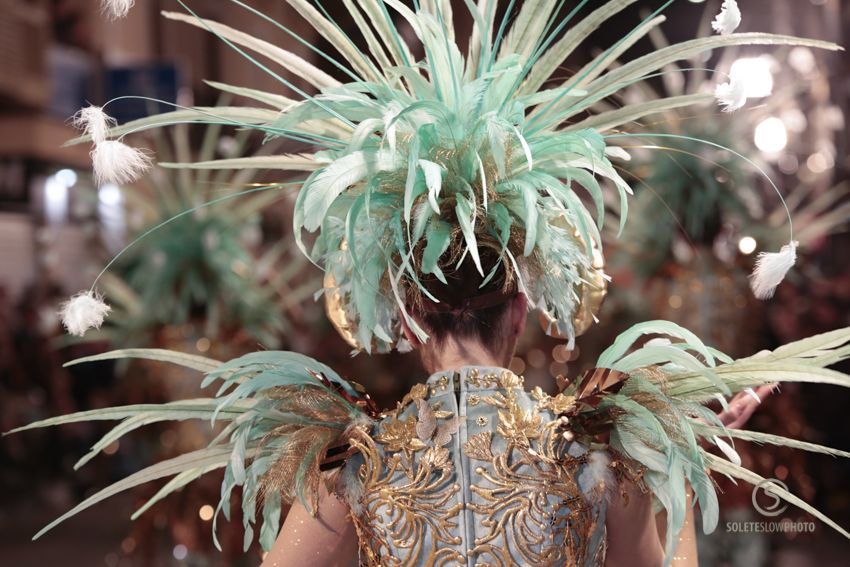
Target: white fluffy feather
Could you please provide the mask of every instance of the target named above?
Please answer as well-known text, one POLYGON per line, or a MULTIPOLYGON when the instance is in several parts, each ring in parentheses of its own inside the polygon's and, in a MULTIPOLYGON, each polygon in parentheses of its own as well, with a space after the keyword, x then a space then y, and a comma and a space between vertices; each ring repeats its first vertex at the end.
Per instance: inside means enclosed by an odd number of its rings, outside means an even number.
POLYGON ((586 497, 590 497, 594 489, 601 484, 604 487, 614 486, 611 480, 611 473, 609 468, 610 458, 606 452, 602 451, 592 451, 588 458, 586 465, 583 467, 578 477, 578 483, 582 492, 586 497))
POLYGON ((82 109, 73 117, 73 125, 91 137, 95 144, 105 141, 108 136, 110 128, 116 124, 116 120, 105 113, 101 107, 93 105, 82 109))
POLYGON ((755 296, 760 299, 767 299, 773 296, 776 288, 783 280, 788 271, 795 265, 797 242, 793 241, 782 247, 778 253, 759 253, 753 273, 750 276, 750 286, 755 296))
POLYGON ((743 78, 739 76, 731 76, 729 82, 717 85, 715 92, 715 96, 718 102, 723 108, 723 112, 732 112, 741 108, 746 104, 747 98, 747 86, 743 78))
POLYGON ((100 296, 91 291, 78 293, 61 306, 60 315, 64 326, 71 335, 83 336, 88 329, 100 327, 111 308, 104 302, 100 296))
POLYGON ((102 0, 102 10, 112 19, 119 19, 125 17, 133 6, 136 0, 102 0))
POLYGON ((108 140, 99 142, 91 153, 94 169, 95 178, 98 184, 110 182, 119 185, 131 183, 140 178, 151 167, 151 158, 141 150, 129 146, 121 142, 108 140))
POLYGON ((357 514, 361 513, 363 507, 362 500, 364 492, 363 481, 358 477, 357 473, 358 467, 348 466, 344 466, 339 477, 335 492, 347 503, 353 513, 357 514))
POLYGON ((738 27, 742 20, 742 14, 737 4, 736 0, 725 0, 723 4, 720 12, 712 23, 713 30, 722 35, 731 35, 738 27))

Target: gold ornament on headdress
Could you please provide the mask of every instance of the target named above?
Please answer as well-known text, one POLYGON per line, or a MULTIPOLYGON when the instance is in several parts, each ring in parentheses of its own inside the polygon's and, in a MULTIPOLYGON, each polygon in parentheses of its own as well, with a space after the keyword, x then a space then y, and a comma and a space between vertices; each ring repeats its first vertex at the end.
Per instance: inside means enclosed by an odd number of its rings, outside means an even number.
POLYGON ((348 312, 343 293, 337 286, 337 282, 333 275, 332 271, 328 270, 325 274, 324 281, 325 295, 325 310, 329 320, 340 335, 349 345, 358 350, 362 350, 363 346, 358 340, 356 336, 357 332, 356 323, 348 317, 348 312))
MULTIPOLYGON (((345 296, 339 288, 335 277, 329 268, 325 273, 323 284, 325 291, 325 310, 328 318, 341 337, 351 346, 357 350, 363 350, 363 346, 357 338, 357 329, 356 322, 348 317, 349 311, 345 296)), ((343 240, 340 244, 340 249, 344 250, 348 248, 347 241, 343 240)))
POLYGON ((590 270, 585 273, 579 293, 581 300, 573 317, 573 322, 576 336, 583 335, 595 321, 607 292, 607 286, 608 282, 604 275, 604 257, 600 248, 594 245, 592 249, 593 258, 590 270))
MULTIPOLYGON (((604 257, 600 248, 595 243, 592 247, 592 259, 591 268, 583 272, 582 283, 577 290, 580 301, 573 314, 572 322, 575 336, 579 336, 586 332, 595 321, 607 293, 608 282, 604 274, 604 257)), ((545 333, 553 337, 566 340, 568 337, 562 335, 557 331, 556 322, 544 312, 540 312, 538 320, 545 333)))
MULTIPOLYGON (((592 260, 589 269, 583 269, 581 275, 582 284, 576 288, 576 292, 580 300, 572 316, 575 338, 586 332, 595 321, 607 293, 608 281, 604 273, 605 262, 600 243, 592 242, 591 250, 592 260)), ((547 335, 564 340, 570 339, 557 331, 556 321, 546 313, 541 311, 538 320, 543 330, 547 335)), ((585 246, 584 240, 577 229, 564 215, 549 221, 554 225, 565 229, 572 230, 574 239, 583 247, 585 246)))

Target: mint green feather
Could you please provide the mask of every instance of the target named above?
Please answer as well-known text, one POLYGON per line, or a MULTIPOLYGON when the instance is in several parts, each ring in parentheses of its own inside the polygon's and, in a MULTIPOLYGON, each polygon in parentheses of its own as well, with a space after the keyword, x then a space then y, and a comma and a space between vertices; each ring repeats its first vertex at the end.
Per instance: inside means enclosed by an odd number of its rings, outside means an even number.
POLYGON ((230 458, 232 446, 223 446, 219 447, 208 448, 186 453, 174 458, 166 460, 146 468, 125 478, 94 494, 43 528, 33 536, 34 541, 63 521, 96 504, 116 494, 154 480, 165 477, 179 474, 187 470, 203 467, 213 467, 220 468, 226 466, 230 458))
POLYGON ((162 162, 158 164, 162 167, 176 169, 193 169, 204 170, 213 169, 217 170, 234 169, 274 169, 284 171, 310 171, 321 168, 321 164, 317 162, 314 156, 307 154, 284 154, 282 155, 256 156, 249 157, 184 163, 162 162))
MULTIPOLYGON (((109 135, 113 137, 120 137, 128 134, 161 127, 187 123, 220 124, 247 127, 260 126, 275 120, 279 114, 273 110, 249 107, 233 106, 218 106, 214 107, 196 107, 185 109, 180 109, 135 120, 109 129, 109 135)), ((63 145, 68 146, 92 141, 89 136, 84 135, 69 140, 63 145)))
POLYGON ((222 363, 201 357, 154 349, 128 349, 85 358, 90 361, 126 358, 143 358, 168 362, 198 370, 204 375, 199 385, 206 387, 219 382, 219 389, 215 397, 183 400, 161 404, 144 404, 94 410, 47 419, 14 430, 9 433, 91 420, 120 420, 76 466, 82 466, 107 446, 143 426, 164 421, 202 419, 226 425, 207 447, 152 465, 97 492, 38 532, 36 539, 63 521, 112 495, 159 478, 172 477, 159 491, 133 514, 134 519, 157 502, 213 470, 225 469, 225 477, 218 509, 229 516, 229 501, 232 490, 241 485, 243 496, 243 524, 248 544, 254 532, 255 510, 263 491, 262 513, 266 523, 260 531, 261 542, 267 550, 276 537, 279 528, 281 497, 288 502, 298 499, 307 505, 317 497, 312 479, 318 478, 318 462, 330 446, 342 442, 353 424, 369 422, 362 409, 352 401, 363 398, 357 390, 327 366, 297 353, 268 351, 253 353, 222 363), (286 492, 282 494, 272 487, 266 492, 264 476, 293 447, 292 443, 299 434, 301 439, 296 456, 299 465, 291 478, 283 479, 286 492))
POLYGON ((452 227, 447 223, 439 220, 434 223, 428 231, 426 247, 423 252, 422 267, 423 274, 433 274, 441 280, 445 282, 444 275, 438 265, 438 260, 448 248, 451 242, 452 227))
POLYGON ((210 372, 221 366, 222 362, 207 357, 163 349, 149 349, 134 348, 130 349, 123 349, 76 359, 63 365, 68 367, 84 363, 99 361, 133 358, 165 362, 204 372, 210 372))
POLYGON ((456 194, 456 212, 458 221, 466 243, 466 251, 469 253, 479 272, 483 276, 483 270, 479 256, 477 240, 475 234, 475 204, 463 194, 456 194))
MULTIPOLYGON (((45 427, 99 420, 114 420, 125 419, 143 415, 157 416, 162 415, 164 420, 183 419, 195 416, 202 419, 209 418, 219 404, 202 405, 204 400, 181 400, 164 404, 140 404, 97 409, 73 413, 37 421, 14 429, 4 433, 6 435, 45 427)), ((245 411, 236 406, 227 409, 229 416, 236 417, 245 411)))
MULTIPOLYGON (((713 483, 704 472, 706 468, 755 483, 762 478, 726 460, 708 453, 697 445, 700 440, 712 444, 715 436, 779 445, 842 457, 850 457, 850 452, 769 434, 725 428, 712 411, 700 405, 752 387, 777 381, 788 381, 835 384, 850 388, 850 376, 823 367, 850 358, 850 328, 841 329, 785 345, 772 352, 764 351, 748 358, 733 360, 706 346, 687 330, 671 322, 654 321, 636 325, 620 335, 598 359, 597 366, 627 372, 629 376, 618 393, 604 395, 598 406, 583 409, 582 416, 608 416, 612 423, 610 442, 611 448, 647 469, 644 480, 667 513, 667 539, 665 543, 668 564, 685 515, 685 480, 692 487, 703 515, 703 528, 709 532, 717 525, 718 505, 713 483), (645 335, 667 337, 668 343, 651 342, 635 348, 645 335)), ((777 493, 782 498, 817 516, 846 536, 850 534, 790 493, 777 493)))
POLYGON ((176 475, 163 486, 154 496, 149 499, 141 506, 134 511, 130 518, 133 520, 137 519, 154 505, 173 493, 190 484, 202 476, 208 473, 221 468, 220 462, 203 467, 193 468, 182 472, 176 475))
POLYGON ((730 429, 699 424, 694 424, 694 430, 698 432, 700 436, 706 437, 719 436, 726 436, 752 442, 759 444, 765 444, 788 447, 796 449, 838 457, 850 458, 850 452, 836 449, 818 444, 801 441, 783 436, 760 432, 737 429, 730 429))
MULTIPOLYGON (((270 93, 266 91, 233 85, 210 80, 204 80, 204 83, 222 92, 240 96, 259 102, 281 111, 286 109, 295 104, 296 101, 275 93, 270 93)), ((206 155, 206 152, 201 152, 202 155, 206 155)))
POLYGON ((587 16, 569 29, 559 41, 555 43, 538 59, 521 88, 521 92, 535 92, 552 75, 569 55, 588 37, 609 19, 638 0, 611 0, 587 16))
POLYGON ((610 368, 631 348, 638 339, 646 335, 656 334, 682 340, 703 356, 707 364, 713 365, 714 357, 698 337, 686 329, 675 323, 667 321, 647 321, 633 326, 619 335, 613 344, 600 355, 597 361, 598 367, 610 368))

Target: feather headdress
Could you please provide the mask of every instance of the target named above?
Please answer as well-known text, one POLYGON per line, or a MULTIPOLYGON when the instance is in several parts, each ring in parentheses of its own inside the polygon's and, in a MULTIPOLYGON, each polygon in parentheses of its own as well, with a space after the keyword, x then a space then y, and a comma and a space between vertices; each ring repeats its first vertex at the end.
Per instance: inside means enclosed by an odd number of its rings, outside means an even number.
MULTIPOLYGON (((607 189, 621 202, 620 228, 625 221, 630 187, 618 173, 613 157, 628 157, 608 133, 629 122, 660 111, 706 102, 706 97, 669 97, 598 113, 596 104, 629 86, 658 75, 667 66, 719 47, 739 45, 800 45, 837 50, 835 44, 772 34, 731 32, 739 19, 734 1, 725 4, 720 35, 686 41, 614 66, 629 48, 663 22, 667 1, 608 49, 564 81, 551 79, 562 63, 597 29, 636 0, 612 0, 585 14, 586 0, 564 13, 564 2, 529 1, 516 9, 512 0, 500 20, 496 2, 465 2, 474 23, 468 48, 464 51, 456 41, 450 2, 414 2, 415 10, 399 0, 344 1, 367 49, 362 49, 326 11, 306 0, 287 1, 339 54, 330 54, 309 46, 348 78, 342 83, 295 54, 220 23, 198 17, 184 2, 178 1, 190 14, 164 13, 165 17, 208 30, 301 99, 216 83, 221 90, 253 99, 272 108, 232 107, 181 109, 110 129, 111 136, 186 121, 236 125, 310 144, 314 152, 179 165, 198 168, 253 168, 309 171, 297 197, 294 224, 299 247, 314 261, 332 274, 333 292, 344 307, 357 343, 366 349, 387 350, 399 344, 402 317, 422 340, 428 337, 405 310, 410 293, 435 300, 422 283, 425 276, 441 279, 450 247, 464 261, 471 261, 487 281, 504 269, 551 324, 549 331, 574 340, 573 318, 581 304, 582 284, 601 275, 593 263, 593 249, 600 249, 607 189), (482 266, 477 249, 482 239, 497 245, 502 262, 482 266), (299 75, 320 92, 313 97, 291 83, 279 69, 299 75), (417 47, 406 43, 396 21, 413 31, 417 47), (302 240, 303 231, 316 233, 310 250, 302 240)), ((296 32, 240 1, 233 2, 302 41, 296 32)), ((740 105, 739 97, 721 87, 717 94, 729 110, 740 105)))

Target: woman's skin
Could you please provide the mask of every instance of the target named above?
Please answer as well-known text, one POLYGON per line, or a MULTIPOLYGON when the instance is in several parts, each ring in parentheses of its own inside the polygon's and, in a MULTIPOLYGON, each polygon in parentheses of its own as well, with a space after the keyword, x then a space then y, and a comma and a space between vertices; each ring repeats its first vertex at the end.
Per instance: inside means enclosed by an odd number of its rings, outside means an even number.
MULTIPOLYGON (((357 539, 345 503, 324 491, 318 504, 318 513, 315 518, 300 503, 293 504, 275 544, 262 563, 262 567, 348 567, 357 565, 357 539)), ((626 487, 625 495, 619 490, 613 491, 606 513, 606 528, 607 546, 605 567, 657 567, 664 563, 664 554, 662 542, 665 523, 663 514, 655 515, 651 496, 633 485, 626 487)), ((450 336, 439 342, 421 343, 405 324, 405 335, 419 352, 424 366, 429 374, 471 365, 507 367, 514 354, 517 341, 524 331, 527 314, 527 300, 522 293, 512 299, 501 326, 502 333, 487 345, 476 339, 459 339, 450 336)), ((698 566, 693 517, 693 509, 689 506, 684 529, 680 534, 672 565, 676 567, 698 566)), ((751 395, 739 394, 731 401, 728 409, 718 415, 729 428, 741 427, 759 404, 751 395)), ((770 393, 772 387, 763 387, 756 391, 762 398, 770 393)))
POLYGON ((355 531, 350 519, 348 506, 334 496, 329 494, 323 486, 315 517, 302 505, 297 502, 292 505, 276 542, 264 559, 261 567, 356 567, 358 563, 358 543, 355 531))

